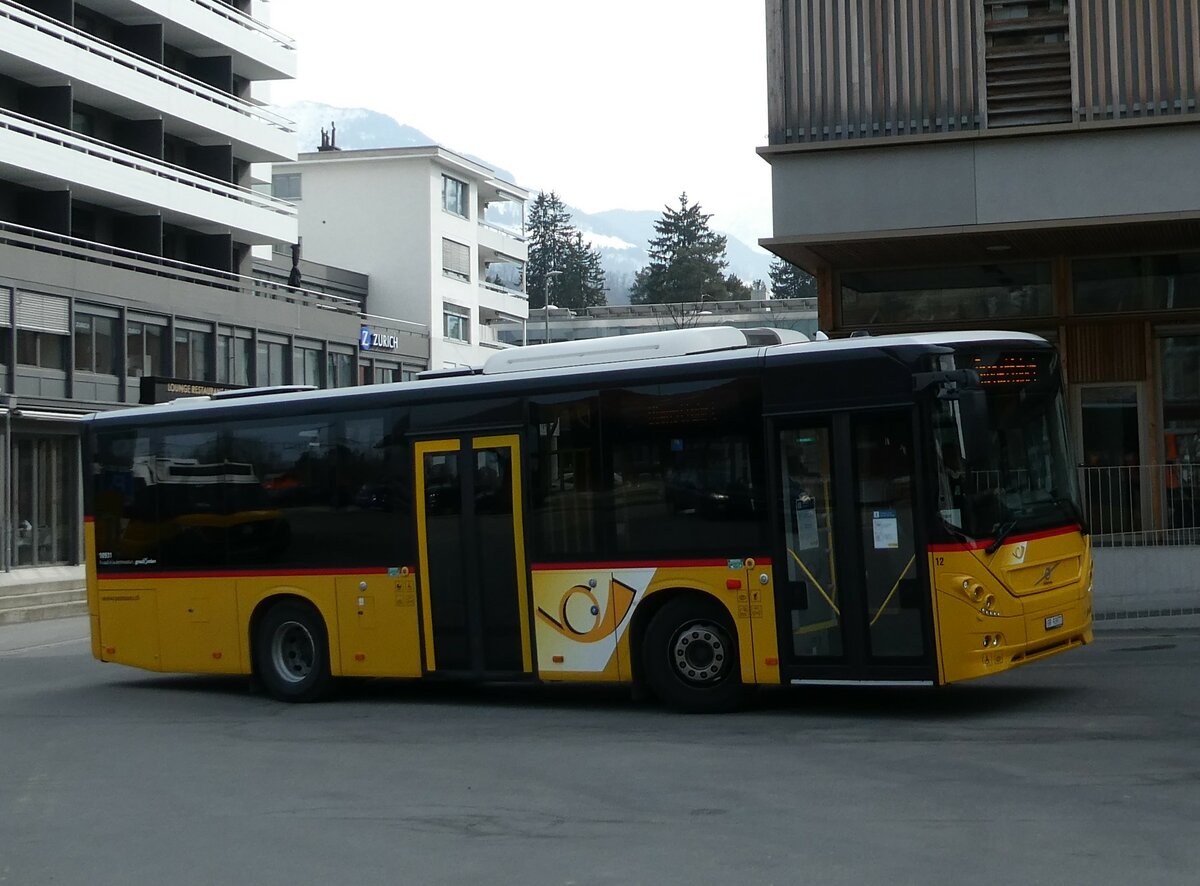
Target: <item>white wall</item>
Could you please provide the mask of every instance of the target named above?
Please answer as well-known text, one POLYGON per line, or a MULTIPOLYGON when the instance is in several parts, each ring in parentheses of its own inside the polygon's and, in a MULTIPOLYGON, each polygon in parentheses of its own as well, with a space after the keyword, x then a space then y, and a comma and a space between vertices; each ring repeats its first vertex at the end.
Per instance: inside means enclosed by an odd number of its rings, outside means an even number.
MULTIPOLYGON (((275 167, 275 174, 301 173, 301 198, 297 203, 304 258, 317 262, 351 269, 369 275, 369 313, 431 325, 430 286, 433 253, 429 245, 431 220, 430 162, 398 161, 375 159, 323 161, 275 167)), ((440 309, 436 318, 437 334, 441 331, 440 309)), ((440 276, 440 238, 437 259, 440 276)))
POLYGON ((298 165, 277 164, 275 174, 301 174, 300 227, 305 259, 364 272, 370 277, 368 313, 425 324, 430 328, 430 368, 481 364, 492 351, 480 346, 478 185, 485 179, 477 172, 428 155, 356 156, 354 151, 303 160, 298 165), (445 275, 442 270, 442 238, 462 243, 470 249, 471 281, 445 275), (443 210, 442 191, 444 173, 470 185, 467 219, 443 210), (471 341, 466 345, 443 336, 443 304, 457 305, 470 316, 471 341))
POLYGON ((477 183, 460 171, 433 163, 430 167, 432 233, 430 245, 432 259, 431 306, 436 322, 431 325, 431 368, 481 364, 487 354, 479 347, 478 264, 477 183), (472 278, 469 283, 442 273, 442 241, 444 237, 470 246, 472 278), (470 344, 464 344, 443 337, 442 306, 446 302, 470 311, 470 344), (443 175, 449 175, 469 184, 468 215, 466 219, 446 211, 442 204, 443 175))
POLYGON ((1093 597, 1094 609, 1098 615, 1121 615, 1131 618, 1143 614, 1152 615, 1183 609, 1194 611, 1200 608, 1200 582, 1196 579, 1200 570, 1200 547, 1186 546, 1094 548, 1095 574, 1093 597))

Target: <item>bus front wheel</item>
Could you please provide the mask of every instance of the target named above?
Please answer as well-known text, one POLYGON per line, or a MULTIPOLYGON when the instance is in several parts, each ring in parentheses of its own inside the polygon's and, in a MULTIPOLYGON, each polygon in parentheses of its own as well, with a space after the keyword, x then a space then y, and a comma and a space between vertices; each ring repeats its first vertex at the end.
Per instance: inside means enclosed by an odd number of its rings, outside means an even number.
POLYGON ((644 670, 648 684, 661 701, 681 711, 696 713, 726 712, 736 709, 744 699, 736 637, 724 608, 715 601, 694 597, 680 597, 668 602, 653 617, 646 631, 644 646, 644 670))
POLYGON ((309 702, 318 700, 327 694, 331 681, 327 632, 321 615, 309 604, 295 600, 283 600, 272 605, 259 621, 254 644, 255 672, 269 693, 278 700, 293 702, 309 702))

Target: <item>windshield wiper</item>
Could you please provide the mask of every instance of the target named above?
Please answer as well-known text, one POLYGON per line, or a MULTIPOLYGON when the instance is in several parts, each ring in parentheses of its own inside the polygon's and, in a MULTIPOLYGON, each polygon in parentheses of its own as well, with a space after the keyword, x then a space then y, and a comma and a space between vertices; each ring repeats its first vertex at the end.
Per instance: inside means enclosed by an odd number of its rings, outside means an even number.
POLYGON ((1017 525, 1018 521, 1014 519, 1002 524, 996 524, 993 528, 995 535, 994 540, 985 548, 985 552, 988 556, 995 554, 1013 532, 1017 525))

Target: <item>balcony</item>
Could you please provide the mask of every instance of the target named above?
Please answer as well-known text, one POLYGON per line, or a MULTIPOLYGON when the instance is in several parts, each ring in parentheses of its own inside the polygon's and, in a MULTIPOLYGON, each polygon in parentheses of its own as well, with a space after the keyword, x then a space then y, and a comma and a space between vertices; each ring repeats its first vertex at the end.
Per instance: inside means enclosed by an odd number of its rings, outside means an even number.
POLYGON ((491 350, 502 350, 512 348, 517 346, 501 341, 498 336, 498 330, 493 326, 482 322, 477 328, 478 332, 478 345, 483 348, 491 350))
POLYGON ((271 162, 295 157, 295 132, 289 121, 278 115, 38 13, 21 7, 1 6, 0 15, 0 70, 28 83, 54 82, 65 76, 71 80, 74 100, 131 120, 162 117, 165 132, 202 144, 216 134, 232 141, 235 157, 250 162, 271 162))
POLYGON ((162 20, 165 42, 200 57, 221 54, 232 54, 234 73, 251 81, 295 78, 297 72, 296 47, 293 40, 220 0, 88 0, 87 6, 119 22, 138 25, 148 20, 162 20))
POLYGON ((528 247, 524 237, 519 235, 513 231, 481 221, 478 225, 477 235, 481 255, 496 256, 506 256, 524 261, 528 254, 528 247))
POLYGON ((287 202, 137 154, 88 137, 11 112, 0 112, 0 175, 6 180, 42 190, 63 190, 66 185, 74 197, 136 214, 161 214, 165 222, 197 230, 229 231, 242 243, 295 242, 298 228, 296 208, 287 202))
POLYGON ((489 311, 505 317, 520 320, 528 317, 528 297, 526 293, 484 282, 479 284, 479 306, 482 311, 489 311))
MULTIPOLYGON (((125 298, 134 298, 143 293, 149 298, 160 296, 164 290, 176 290, 200 287, 218 297, 222 294, 239 298, 247 296, 287 305, 290 312, 313 310, 351 318, 356 322, 385 320, 364 314, 358 301, 265 278, 244 276, 188 263, 6 222, 0 222, 0 257, 12 263, 22 256, 47 256, 38 279, 54 279, 54 267, 61 269, 65 259, 86 264, 86 268, 71 273, 70 277, 87 279, 92 292, 120 292, 125 298)), ((387 321, 393 323, 404 323, 415 334, 429 336, 426 327, 406 321, 387 321)), ((25 267, 33 259, 22 258, 25 267)))

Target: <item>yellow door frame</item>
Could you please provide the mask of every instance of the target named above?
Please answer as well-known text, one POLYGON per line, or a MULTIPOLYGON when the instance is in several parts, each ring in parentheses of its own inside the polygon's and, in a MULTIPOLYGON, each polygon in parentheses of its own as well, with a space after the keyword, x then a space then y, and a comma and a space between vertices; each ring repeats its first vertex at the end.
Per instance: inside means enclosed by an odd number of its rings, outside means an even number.
MULTIPOLYGON (((520 441, 520 435, 475 436, 469 435, 472 451, 506 448, 510 451, 514 554, 521 632, 523 672, 529 673, 533 671, 528 583, 524 541, 523 504, 523 482, 520 441)), ((420 570, 419 581, 426 671, 433 673, 436 669, 427 533, 425 455, 461 452, 463 447, 459 438, 416 442, 414 446, 419 564, 420 570)))
POLYGON ((424 637, 425 669, 429 672, 434 672, 436 668, 432 613, 427 530, 425 461, 425 455, 458 452, 462 449, 458 439, 417 442, 414 447, 415 473, 415 494, 417 509, 417 525, 419 564, 419 579, 421 614, 424 637))

